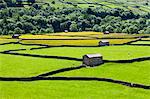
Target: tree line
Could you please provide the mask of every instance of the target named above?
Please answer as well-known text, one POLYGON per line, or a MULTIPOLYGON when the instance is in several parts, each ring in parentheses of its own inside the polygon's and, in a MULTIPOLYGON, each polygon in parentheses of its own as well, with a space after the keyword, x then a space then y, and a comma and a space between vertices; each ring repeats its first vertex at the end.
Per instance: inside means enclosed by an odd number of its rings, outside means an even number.
POLYGON ((25 33, 38 34, 49 33, 58 32, 62 32, 66 30, 75 32, 82 31, 92 31, 101 32, 108 31, 114 33, 127 33, 131 34, 144 33, 150 33, 150 13, 146 13, 141 15, 139 14, 133 13, 132 11, 128 10, 124 10, 119 8, 109 9, 104 9, 103 7, 91 8, 90 7, 86 8, 80 8, 76 7, 68 8, 67 7, 59 8, 52 7, 50 4, 42 5, 37 4, 33 4, 32 6, 28 8, 18 7, 6 7, 0 7, 0 34, 2 35, 13 34, 17 33, 18 34, 27 34, 25 33))

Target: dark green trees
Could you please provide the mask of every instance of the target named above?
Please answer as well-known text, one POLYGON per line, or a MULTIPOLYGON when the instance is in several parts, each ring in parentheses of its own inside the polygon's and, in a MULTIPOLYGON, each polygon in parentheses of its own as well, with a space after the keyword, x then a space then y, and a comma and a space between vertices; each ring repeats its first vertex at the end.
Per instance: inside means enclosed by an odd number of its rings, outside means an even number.
POLYGON ((140 15, 134 13, 130 11, 125 11, 122 9, 112 9, 96 8, 92 8, 82 9, 77 7, 69 8, 65 7, 61 9, 57 9, 49 5, 45 5, 44 8, 42 5, 34 4, 29 8, 14 8, 16 9, 5 8, 5 7, 0 10, 0 34, 5 34, 21 33, 19 34, 26 33, 24 34, 28 33, 37 34, 42 33, 61 32, 66 30, 76 32, 81 31, 94 31, 101 32, 108 31, 114 33, 128 33, 132 34, 137 33, 149 33, 150 19, 150 13, 148 13, 140 15))

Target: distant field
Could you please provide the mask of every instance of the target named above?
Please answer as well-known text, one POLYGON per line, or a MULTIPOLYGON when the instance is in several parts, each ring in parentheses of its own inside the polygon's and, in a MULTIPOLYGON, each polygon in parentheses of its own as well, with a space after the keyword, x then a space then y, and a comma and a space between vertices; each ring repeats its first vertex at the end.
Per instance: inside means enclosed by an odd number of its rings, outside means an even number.
POLYGON ((22 49, 27 49, 34 48, 38 48, 39 46, 34 45, 36 46, 28 46, 17 44, 13 45, 15 44, 8 44, 6 45, 0 45, 0 52, 8 50, 22 49))
POLYGON ((97 48, 91 47, 58 47, 43 49, 35 50, 19 51, 19 53, 26 53, 33 54, 44 55, 61 56, 66 56, 71 57, 82 58, 83 55, 93 53, 99 53, 103 55, 104 57, 104 59, 111 60, 118 60, 137 58, 139 57, 150 56, 150 47, 146 46, 110 46, 108 47, 95 47, 97 48))
POLYGON ((23 35, 19 37, 22 39, 87 39, 91 38, 96 39, 93 37, 102 38, 103 34, 104 33, 98 32, 69 32, 67 33, 56 33, 41 35, 23 35))
MULTIPOLYGON (((117 39, 121 38, 128 39, 132 39, 136 37, 140 37, 141 35, 140 34, 132 35, 131 34, 119 33, 120 34, 116 33, 104 34, 100 32, 71 32, 67 33, 54 33, 49 35, 52 36, 66 36, 81 37, 91 37, 95 38, 93 37, 101 39, 102 38, 117 38, 117 39)), ((144 36, 150 36, 149 34, 144 34, 144 36)))
POLYGON ((0 38, 0 44, 12 42, 17 42, 19 40, 13 39, 4 39, 0 38))
POLYGON ((140 41, 132 43, 133 44, 150 44, 150 41, 140 41))
MULTIPOLYGON (((21 43, 26 44, 40 44, 54 46, 67 45, 82 46, 98 46, 98 42, 102 40, 22 40, 21 43)), ((134 40, 136 39, 107 39, 105 40, 109 40, 110 44, 123 44, 134 40)))
POLYGON ((122 33, 118 33, 120 34, 116 33, 104 34, 101 32, 70 32, 66 33, 62 32, 63 33, 55 33, 40 35, 30 35, 32 34, 28 35, 30 34, 20 36, 20 39, 90 39, 88 38, 92 39, 96 39, 107 38, 113 38, 111 39, 115 38, 117 39, 121 38, 126 39, 131 39, 142 36, 150 36, 150 34, 142 34, 144 35, 138 34, 134 35, 122 33))
MULTIPOLYGON (((83 8, 88 8, 89 6, 93 6, 93 8, 100 7, 107 8, 105 9, 116 8, 120 8, 126 10, 131 10, 135 13, 143 14, 144 13, 150 12, 150 8, 149 5, 146 5, 146 1, 147 2, 149 3, 150 1, 148 0, 118 0, 120 1, 116 0, 92 0, 88 1, 90 0, 55 0, 55 4, 52 4, 52 1, 54 0, 46 0, 43 2, 47 2, 51 4, 50 5, 56 8, 68 7, 71 8, 69 7, 74 7, 73 5, 78 5, 75 7, 83 8), (65 3, 67 2, 71 2, 69 4, 65 3), (94 4, 91 4, 92 2, 94 4), (88 4, 89 2, 90 4, 88 4)), ((42 0, 38 0, 40 1, 42 0)))
POLYGON ((150 38, 142 38, 142 40, 150 40, 150 38))
POLYGON ((43 35, 23 35, 19 38, 22 39, 21 43, 28 44, 41 44, 54 46, 67 45, 74 45, 78 46, 76 45, 83 46, 97 46, 99 41, 103 39, 109 40, 110 42, 110 44, 123 44, 131 41, 136 40, 135 37, 139 37, 141 35, 130 35, 122 33, 120 34, 115 33, 109 34, 104 34, 100 32, 70 32, 66 33, 55 33, 43 35))

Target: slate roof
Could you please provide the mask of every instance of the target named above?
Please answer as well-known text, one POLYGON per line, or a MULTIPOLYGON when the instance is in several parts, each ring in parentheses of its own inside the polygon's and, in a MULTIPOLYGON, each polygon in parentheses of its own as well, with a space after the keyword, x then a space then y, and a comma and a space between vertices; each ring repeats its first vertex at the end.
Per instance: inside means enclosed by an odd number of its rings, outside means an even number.
POLYGON ((102 55, 100 54, 88 54, 84 55, 87 56, 89 58, 93 58, 96 57, 94 58, 98 57, 102 57, 102 55))
POLYGON ((109 42, 109 40, 102 40, 99 42, 109 42))

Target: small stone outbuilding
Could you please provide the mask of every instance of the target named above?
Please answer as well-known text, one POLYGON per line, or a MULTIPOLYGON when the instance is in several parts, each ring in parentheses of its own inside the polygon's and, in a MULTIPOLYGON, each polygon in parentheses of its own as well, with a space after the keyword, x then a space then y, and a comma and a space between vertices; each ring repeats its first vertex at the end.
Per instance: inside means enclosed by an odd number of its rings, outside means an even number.
POLYGON ((83 65, 85 65, 91 67, 97 66, 101 64, 103 64, 103 58, 101 54, 87 54, 83 56, 83 65))
POLYGON ((110 45, 109 40, 102 40, 99 42, 99 46, 109 46, 110 45))
POLYGON ((17 39, 19 39, 19 36, 22 36, 19 34, 14 34, 13 33, 12 38, 17 39))
POLYGON ((110 34, 110 32, 109 31, 106 31, 102 34, 110 34))
POLYGON ((68 30, 64 30, 65 33, 68 33, 68 30))

